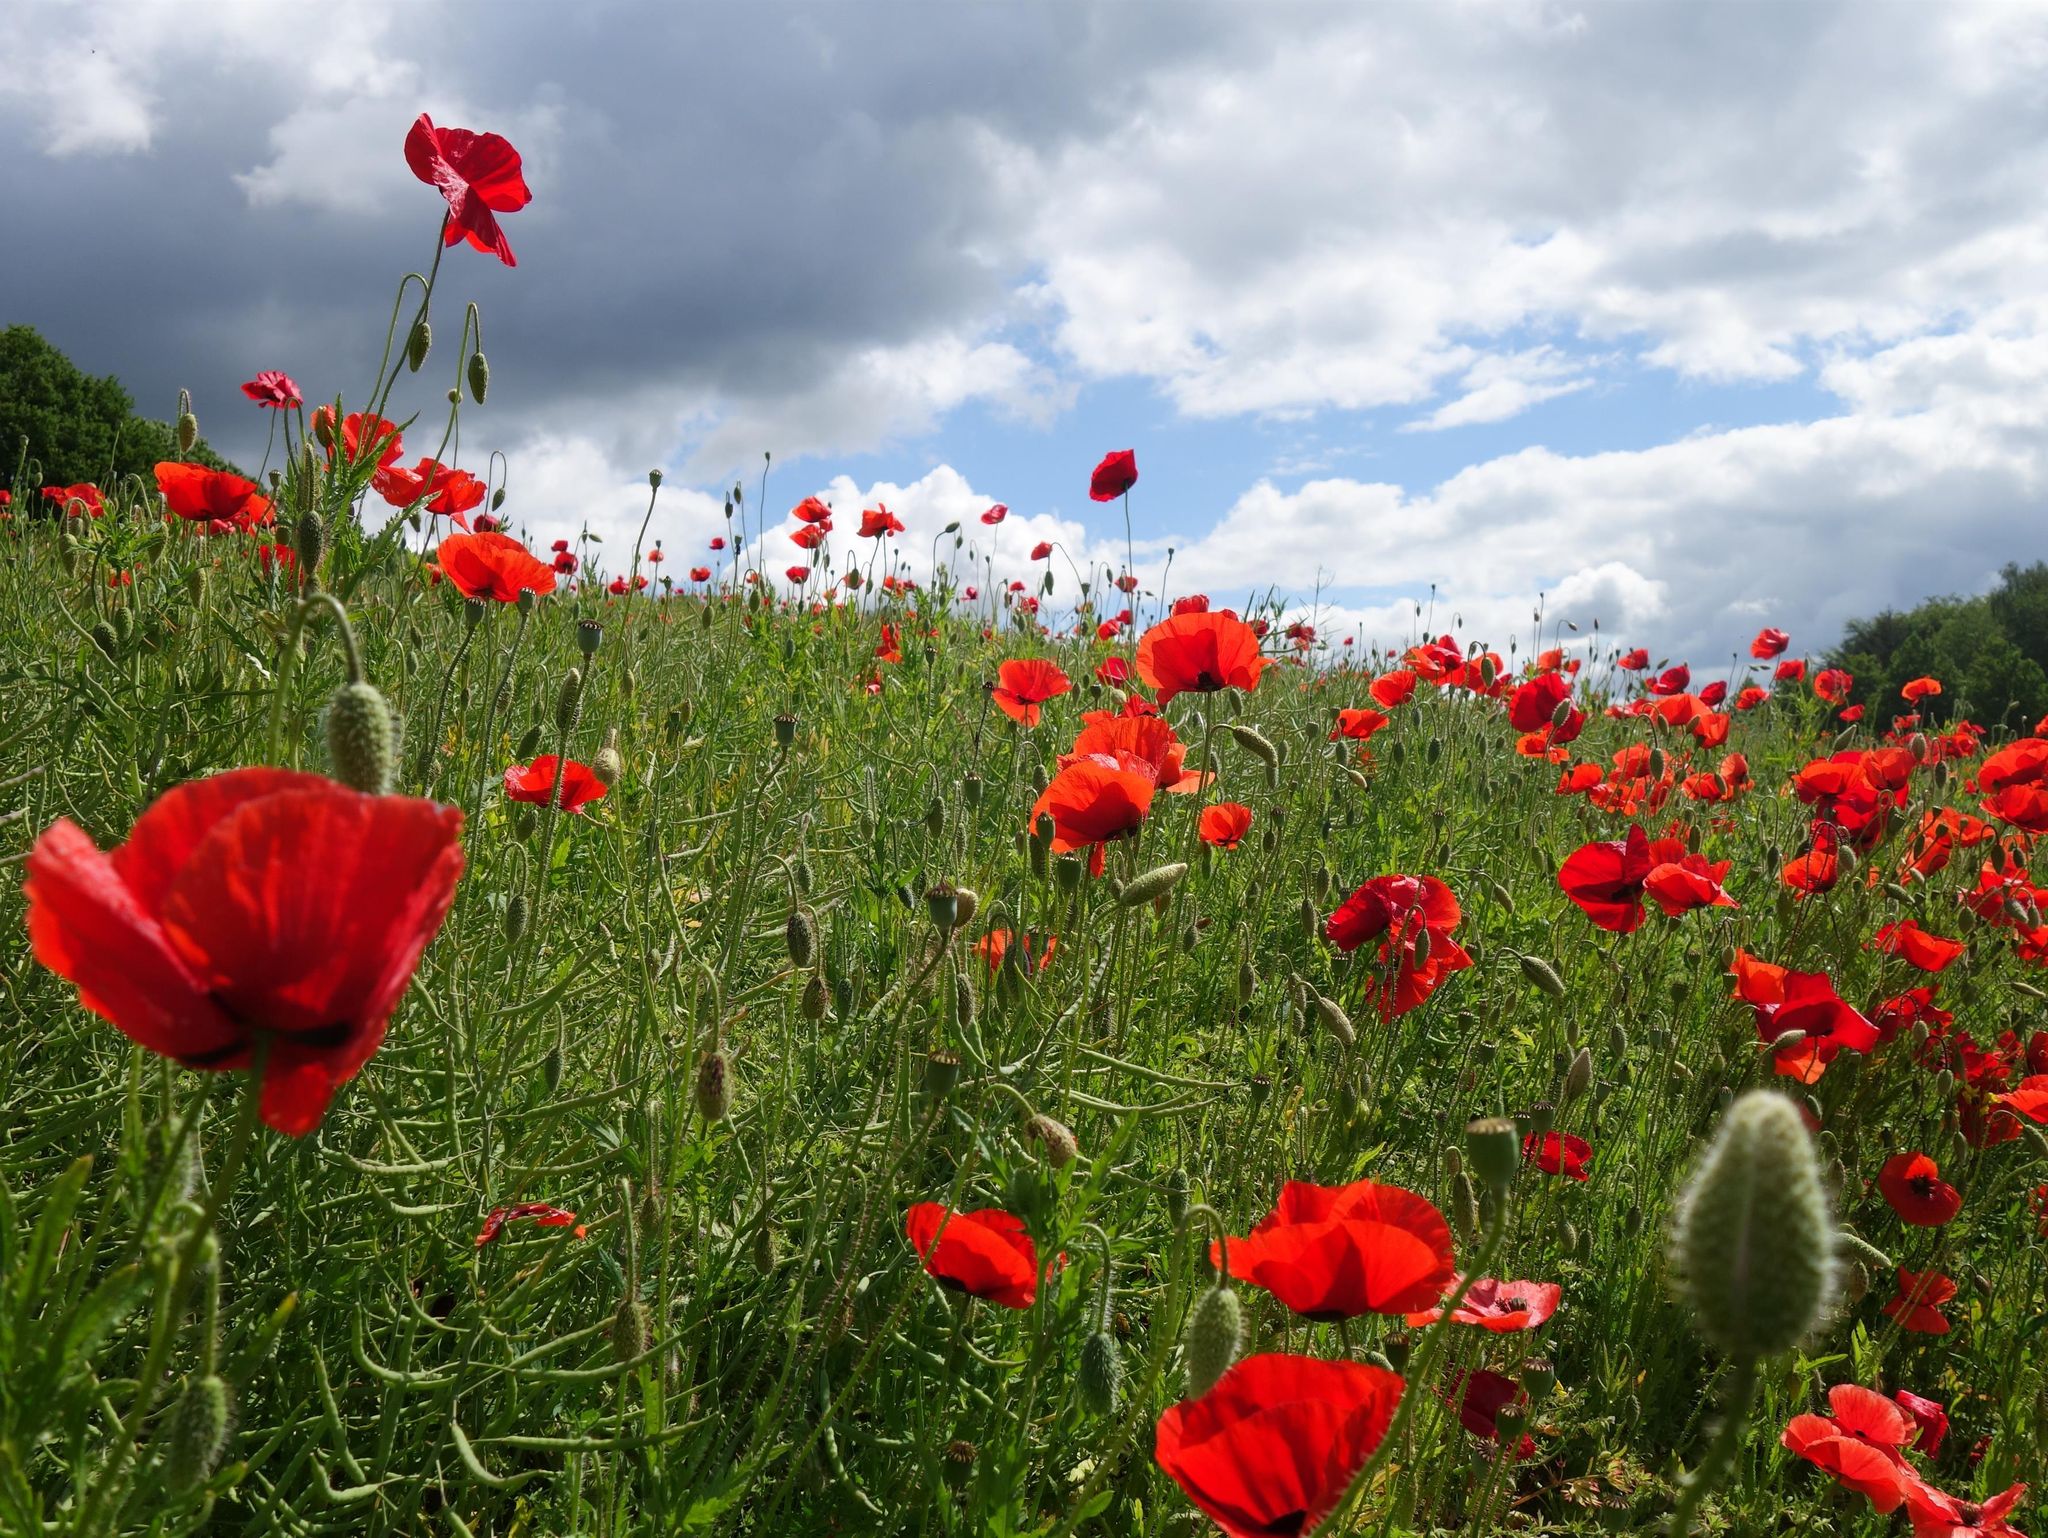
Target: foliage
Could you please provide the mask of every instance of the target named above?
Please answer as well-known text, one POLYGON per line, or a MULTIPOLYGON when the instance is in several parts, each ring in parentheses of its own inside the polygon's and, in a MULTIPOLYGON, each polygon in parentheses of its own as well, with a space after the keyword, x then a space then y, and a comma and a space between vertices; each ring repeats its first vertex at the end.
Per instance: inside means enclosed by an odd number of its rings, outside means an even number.
POLYGON ((1944 680, 1945 694, 1921 702, 1918 709, 1925 723, 1938 724, 1965 717, 2026 728, 2048 714, 2048 562, 2024 566, 2008 562, 1990 592, 1973 598, 1934 597, 1907 611, 1888 610, 1850 623, 1828 660, 1856 677, 1851 699, 1864 704, 1874 718, 1885 719, 1913 708, 1900 697, 1901 685, 1926 675, 1944 680))

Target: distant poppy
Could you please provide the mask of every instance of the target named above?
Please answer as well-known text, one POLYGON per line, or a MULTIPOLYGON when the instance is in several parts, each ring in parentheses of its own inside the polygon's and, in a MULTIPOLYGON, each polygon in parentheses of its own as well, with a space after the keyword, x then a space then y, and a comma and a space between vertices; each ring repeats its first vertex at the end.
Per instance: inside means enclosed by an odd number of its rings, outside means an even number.
POLYGON ((991 701, 1007 716, 1029 729, 1040 724, 1042 703, 1071 691, 1071 684, 1066 674, 1053 662, 1043 658, 1008 659, 999 666, 997 684, 990 692, 991 701))
POLYGON ((1417 674, 1407 670, 1397 670, 1382 675, 1369 685, 1369 691, 1377 704, 1384 709, 1392 709, 1411 700, 1418 684, 1417 674))
POLYGON ((1205 807, 1198 821, 1198 833, 1203 842, 1225 850, 1235 850, 1249 830, 1254 817, 1251 808, 1239 803, 1223 802, 1205 807))
POLYGON ((1036 1298, 1037 1252, 1021 1218, 1000 1209, 954 1212, 937 1202, 913 1204, 906 1216, 905 1233, 928 1274, 950 1290, 966 1293, 1010 1309, 1028 1309, 1036 1298))
POLYGON ((1248 626, 1229 610, 1172 616, 1151 627, 1139 641, 1136 658, 1139 676, 1155 690, 1161 707, 1181 692, 1213 692, 1229 687, 1252 691, 1271 660, 1260 655, 1259 639, 1248 626))
POLYGON ((1591 1146, 1584 1138, 1551 1130, 1540 1135, 1532 1133, 1524 1138, 1523 1151, 1525 1160, 1548 1174, 1559 1175, 1582 1182, 1589 1179, 1586 1168, 1592 1154, 1591 1146))
POLYGON ((1813 690, 1818 697, 1830 703, 1839 704, 1846 700, 1854 684, 1853 675, 1839 668, 1826 668, 1815 674, 1812 683, 1813 690))
POLYGON ((1159 1466, 1231 1538, 1283 1538, 1312 1531, 1328 1516, 1383 1439, 1405 1388, 1401 1378, 1383 1367, 1267 1352, 1247 1357, 1234 1364, 1203 1397, 1169 1406, 1157 1423, 1153 1453, 1159 1466))
POLYGON ((1947 939, 1922 929, 1914 919, 1886 924, 1878 930, 1872 943, 1880 951, 1901 956, 1917 969, 1938 974, 1966 953, 1968 947, 1964 941, 1947 939))
POLYGON ((276 409, 283 409, 303 405, 303 399, 299 388, 291 378, 281 371, 267 370, 258 372, 255 378, 241 385, 241 391, 249 400, 261 406, 276 409))
POLYGON ((280 543, 266 543, 256 547, 255 554, 259 567, 266 576, 279 572, 290 572, 297 567, 297 556, 291 546, 280 543))
POLYGON ((155 467, 155 479, 171 512, 188 521, 205 522, 221 521, 246 532, 274 521, 272 502, 260 493, 255 483, 232 473, 212 470, 194 463, 159 462, 155 467))
POLYGON ((1063 765, 1034 803, 1029 820, 1034 827, 1041 816, 1051 816, 1055 830, 1051 848, 1057 854, 1106 843, 1135 833, 1148 815, 1156 786, 1154 767, 1133 755, 1120 753, 1113 756, 1094 754, 1078 757, 1063 765))
POLYGON ((1957 1284, 1944 1274, 1933 1270, 1917 1273, 1902 1267, 1897 1269, 1897 1295, 1883 1306, 1882 1312, 1899 1323, 1901 1328, 1912 1333, 1941 1335, 1951 1332, 1951 1323, 1940 1310, 1957 1295, 1957 1284))
POLYGON ((1931 677, 1917 677, 1901 686, 1901 695, 1906 702, 1915 704, 1928 697, 1942 695, 1943 687, 1939 680, 1931 677))
POLYGON ((1666 669, 1656 677, 1647 681, 1646 686, 1650 694, 1658 696, 1675 696, 1689 692, 1691 677, 1689 666, 1681 662, 1666 669))
POLYGON ((1703 705, 1711 709, 1718 709, 1727 698, 1729 686, 1724 680, 1714 680, 1698 691, 1698 698, 1703 705))
POLYGON ((1559 743, 1574 741, 1582 730, 1585 720, 1584 712, 1570 705, 1572 686, 1568 678, 1557 672, 1541 673, 1517 686, 1509 697, 1509 718, 1511 726, 1518 732, 1550 734, 1549 740, 1559 743), (1560 721, 1560 709, 1566 714, 1560 721))
POLYGON ((570 1227, 578 1240, 587 1236, 587 1226, 577 1222, 577 1214, 573 1211, 546 1203, 528 1202, 491 1209, 474 1240, 475 1247, 480 1248, 497 1238, 508 1222, 516 1220, 530 1220, 540 1227, 570 1227))
POLYGON ((462 868, 460 811, 413 797, 363 795, 320 775, 275 768, 246 768, 180 784, 150 804, 119 848, 105 854, 70 820, 61 818, 40 835, 27 860, 28 935, 36 960, 77 986, 81 1003, 147 1049, 192 1068, 219 1072, 250 1067, 258 1041, 265 1041, 259 1113, 269 1126, 296 1137, 317 1127, 333 1093, 373 1056, 422 955, 447 915, 462 868))
POLYGON ((715 536, 709 541, 708 548, 714 552, 723 551, 727 546, 727 542, 723 536, 715 536))
MULTIPOLYGON (((1560 1284, 1480 1278, 1472 1282, 1462 1302, 1449 1315, 1454 1323, 1476 1327, 1494 1334, 1536 1329, 1551 1318, 1561 1302, 1562 1288, 1560 1284)), ((1405 1322, 1413 1329, 1435 1323, 1444 1314, 1441 1305, 1409 1313, 1405 1322)), ((1444 1297, 1448 1299, 1463 1279, 1454 1274, 1445 1284, 1444 1297)))
POLYGON ((829 524, 831 519, 831 508, 816 496, 809 496, 792 509, 791 515, 800 522, 808 525, 829 524))
MULTIPOLYGON (((551 754, 537 757, 528 765, 512 764, 503 775, 504 793, 511 801, 547 806, 553 796, 558 757, 551 754)), ((606 796, 607 788, 588 765, 571 759, 562 770, 562 782, 558 804, 566 812, 579 813, 585 805, 606 796)))
POLYGON ((992 974, 1001 967, 1015 941, 1024 970, 1028 972, 1041 972, 1050 964, 1058 946, 1057 936, 1044 936, 1042 947, 1029 932, 1017 938, 1009 928, 996 928, 983 935, 975 944, 975 952, 983 958, 992 974))
POLYGON ((315 409, 310 423, 315 436, 326 448, 330 462, 335 460, 338 451, 351 465, 373 457, 379 469, 388 468, 399 458, 402 451, 402 430, 399 425, 379 416, 363 413, 351 413, 342 420, 338 434, 335 429, 333 407, 324 405, 315 409))
POLYGON ((444 466, 434 459, 422 458, 411 471, 395 464, 376 471, 371 484, 388 505, 401 509, 422 501, 426 512, 448 517, 459 527, 468 528, 465 515, 483 502, 487 491, 486 484, 465 470, 444 466))
POLYGON ((1913 1527, 1913 1538, 2025 1538, 2007 1519, 2026 1492, 2027 1486, 2018 1483, 1980 1503, 1953 1497, 1917 1478, 1908 1485, 1905 1498, 1913 1527))
POLYGON ((579 565, 579 558, 572 552, 565 549, 554 552, 550 563, 553 570, 559 574, 567 575, 576 573, 579 565))
POLYGON ((450 246, 464 240, 481 253, 494 254, 509 268, 518 264, 494 214, 518 211, 531 201, 531 193, 523 180, 521 158, 516 150, 500 135, 453 128, 437 128, 424 112, 407 132, 404 158, 419 180, 440 190, 449 208, 443 244, 450 246))
POLYGON ((1806 679, 1806 662, 1802 659, 1787 659, 1779 662, 1773 674, 1774 683, 1800 683, 1806 679))
POLYGON ((1949 1427, 1949 1419, 1942 1404, 1902 1388, 1893 1392, 1892 1399, 1912 1417, 1918 1430, 1913 1447, 1931 1458, 1936 1458, 1949 1427))
POLYGON ((1649 655, 1646 649, 1634 648, 1617 659, 1616 666, 1624 671, 1642 671, 1647 669, 1650 663, 1649 655))
POLYGON ((435 553, 439 568, 464 597, 511 603, 525 590, 544 595, 555 590, 557 577, 551 566, 538 560, 516 538, 495 532, 451 535, 441 541, 435 553))
POLYGON ((802 550, 814 551, 824 544, 831 530, 831 525, 827 522, 823 523, 805 525, 792 532, 789 537, 792 543, 802 550))
POLYGON ((691 581, 701 583, 709 581, 713 574, 711 568, 703 566, 690 567, 689 576, 691 581))
POLYGON ((1770 660, 1780 656, 1789 648, 1789 634, 1780 629, 1764 627, 1751 642, 1750 655, 1757 660, 1770 660))
POLYGON ((1738 692, 1733 708, 1740 711, 1748 711, 1766 703, 1770 697, 1768 691, 1756 686, 1746 686, 1738 692))
POLYGON ((1091 500, 1106 503, 1126 494, 1139 478, 1133 450, 1124 450, 1108 453, 1095 468, 1091 476, 1090 487, 1091 500))
POLYGON ((1940 1227, 1951 1221, 1961 1209, 1961 1198, 1956 1189, 1939 1178, 1939 1165, 1925 1153, 1909 1152, 1895 1155, 1885 1162, 1877 1182, 1881 1194, 1901 1221, 1917 1227, 1940 1227))
POLYGON ((857 534, 863 538, 880 538, 905 532, 905 525, 883 505, 878 504, 875 508, 863 511, 857 534))
MULTIPOLYGON (((1324 1186, 1298 1181, 1285 1182, 1274 1208, 1244 1237, 1227 1241, 1230 1274, 1271 1292, 1292 1311, 1322 1323, 1370 1313, 1398 1314, 1435 1305, 1454 1271, 1451 1233, 1442 1212, 1424 1198, 1399 1187, 1362 1180, 1342 1186, 1324 1186)), ((1222 1262, 1221 1241, 1211 1241, 1211 1263, 1222 1262)))
POLYGON ((993 526, 1000 525, 1008 515, 1009 510, 1005 504, 994 504, 980 515, 980 520, 984 525, 993 526))
POLYGON ((1052 542, 1041 541, 1032 548, 1029 558, 1033 561, 1043 560, 1049 558, 1053 550, 1052 542))
POLYGON ((1781 1435, 1781 1446, 1832 1475, 1841 1485, 1866 1496, 1880 1514, 1895 1510, 1905 1498, 1907 1487, 1918 1478, 1904 1461, 1903 1452, 1916 1435, 1912 1417, 1896 1403, 1860 1385, 1846 1383, 1833 1386, 1829 1392, 1830 1415, 1804 1414, 1793 1417, 1781 1435))
POLYGON ((1392 719, 1381 711, 1365 708, 1347 708, 1339 711, 1336 723, 1329 735, 1331 741, 1346 739, 1366 742, 1392 719))
POLYGON ((58 515, 66 517, 79 514, 96 519, 102 517, 105 511, 104 496, 98 487, 89 482, 60 486, 46 486, 41 489, 43 499, 57 504, 58 515))
POLYGON ((791 565, 785 569, 785 577, 793 584, 800 586, 807 582, 812 574, 812 568, 806 565, 791 565))
POLYGON ((1389 874, 1373 877, 1354 890, 1324 922, 1324 937, 1347 953, 1372 940, 1379 940, 1378 975, 1372 995, 1383 1019, 1390 1020, 1419 1006, 1454 972, 1471 966, 1471 958, 1451 935, 1462 916, 1455 894, 1438 878, 1389 874), (1394 975, 1385 975, 1391 961, 1394 975))
MULTIPOLYGON (((1500 1440, 1499 1415, 1510 1408, 1527 1411, 1527 1395, 1513 1379, 1486 1369, 1453 1373, 1451 1384, 1456 1413, 1461 1424, 1474 1435, 1495 1442, 1500 1440)), ((1535 1452, 1536 1443, 1525 1431, 1517 1443, 1514 1456, 1525 1459, 1535 1452)))

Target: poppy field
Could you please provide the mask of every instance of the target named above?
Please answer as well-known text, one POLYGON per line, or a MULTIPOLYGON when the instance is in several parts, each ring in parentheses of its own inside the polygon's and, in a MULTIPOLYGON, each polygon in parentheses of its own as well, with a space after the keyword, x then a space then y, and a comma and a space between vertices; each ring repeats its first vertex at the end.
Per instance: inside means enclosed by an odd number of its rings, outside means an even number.
MULTIPOLYGON (((1725 637, 1743 660, 1711 671, 1531 610, 1525 633, 1483 637, 1418 604, 1414 634, 1386 647, 1332 643, 1287 595, 1155 592, 1123 563, 1042 546, 994 560, 1004 507, 946 528, 736 483, 708 549, 667 548, 659 472, 635 543, 538 539, 487 458, 490 375, 475 314, 446 295, 463 261, 507 263, 528 189, 509 143, 420 118, 405 143, 434 260, 400 286, 375 384, 359 397, 301 389, 318 360, 254 374, 241 393, 276 425, 256 479, 173 458, 146 481, 48 486, 12 445, 0 534, 0 857, 8 864, 0 1141, 0 1533, 1029 1534, 1837 1533, 1992 1538, 2024 1533, 2048 1438, 2048 892, 2030 873, 2048 818, 2048 725, 2001 720, 1931 676, 1871 705, 1791 628, 1725 637), (807 561, 763 568, 771 530, 807 561), (442 378, 416 415, 391 402, 442 378)), ((1133 451, 1075 468, 1110 528, 1143 492, 1133 451)))

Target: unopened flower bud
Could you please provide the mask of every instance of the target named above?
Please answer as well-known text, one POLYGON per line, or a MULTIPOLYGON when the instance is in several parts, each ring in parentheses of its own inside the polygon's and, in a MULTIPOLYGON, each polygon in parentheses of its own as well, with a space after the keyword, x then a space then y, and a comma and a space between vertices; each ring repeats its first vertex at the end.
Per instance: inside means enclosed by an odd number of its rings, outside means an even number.
POLYGON ((623 772, 623 761, 617 745, 617 728, 608 728, 604 744, 593 757, 591 764, 592 775, 608 789, 616 785, 623 772))
POLYGON ((1122 1369, 1120 1353, 1115 1337, 1106 1330, 1097 1329, 1086 1338, 1081 1352, 1077 1382, 1081 1404, 1091 1415, 1104 1416, 1114 1413, 1121 1389, 1122 1369))
POLYGON ((615 1360, 622 1364, 636 1361, 650 1348, 651 1322, 646 1305, 636 1297, 628 1296, 621 1301, 611 1321, 610 1336, 615 1360))
POLYGON ((1177 862, 1156 867, 1134 878, 1118 892, 1119 903, 1125 907, 1136 907, 1156 900, 1168 894, 1189 869, 1185 863, 1177 862))
POLYGON ((171 1490, 182 1494, 197 1489, 213 1475, 226 1448, 231 1424, 231 1406, 227 1386, 220 1376, 210 1373, 188 1380, 171 1412, 166 1441, 165 1470, 171 1490))
POLYGON ((695 1088, 696 1108, 708 1123, 722 1122, 730 1115, 732 1101, 732 1090, 728 1060, 722 1051, 715 1049, 705 1054, 699 1065, 695 1088))
POLYGON ((429 320, 423 315, 414 324, 408 338, 406 348, 406 361, 410 372, 417 373, 425 362, 432 344, 432 329, 429 320))
POLYGON ((1062 1123, 1039 1112, 1029 1119, 1025 1127, 1025 1136, 1037 1145, 1045 1162, 1054 1168, 1062 1168, 1071 1163, 1078 1154, 1078 1144, 1073 1132, 1062 1123))
POLYGON ((573 733, 580 721, 582 709, 583 677, 581 669, 571 668, 563 675, 558 691, 555 709, 555 722, 558 733, 565 737, 573 733))
POLYGON ((1216 1286, 1207 1290, 1190 1315, 1183 1343, 1188 1388, 1191 1399, 1207 1393, 1241 1353, 1243 1342, 1242 1308, 1234 1291, 1224 1282, 1216 1286))
POLYGON ((471 396, 479 405, 485 401, 490 381, 490 369, 484 352, 479 348, 471 352, 467 366, 467 380, 471 396))
POLYGON ((787 952, 793 966, 800 969, 809 967, 814 959, 816 935, 815 920, 802 905, 792 905, 785 920, 785 940, 787 952))
POLYGON ((382 795, 389 787, 393 768, 394 748, 391 714, 382 695, 367 681, 343 684, 330 701, 326 718, 326 741, 334 776, 342 783, 367 794, 382 795))

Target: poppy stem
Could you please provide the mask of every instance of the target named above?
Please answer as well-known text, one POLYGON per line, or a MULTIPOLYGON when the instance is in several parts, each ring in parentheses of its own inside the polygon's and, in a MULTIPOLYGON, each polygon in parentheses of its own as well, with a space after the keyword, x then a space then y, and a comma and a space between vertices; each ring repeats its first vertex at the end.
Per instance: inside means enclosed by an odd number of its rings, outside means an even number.
POLYGON ((1700 1462, 1685 1481, 1672 1512, 1668 1538, 1687 1538, 1700 1504, 1705 1495, 1722 1483, 1746 1429, 1758 1382, 1756 1360, 1747 1358, 1733 1362, 1733 1378, 1723 1398, 1723 1417, 1715 1437, 1700 1462))

